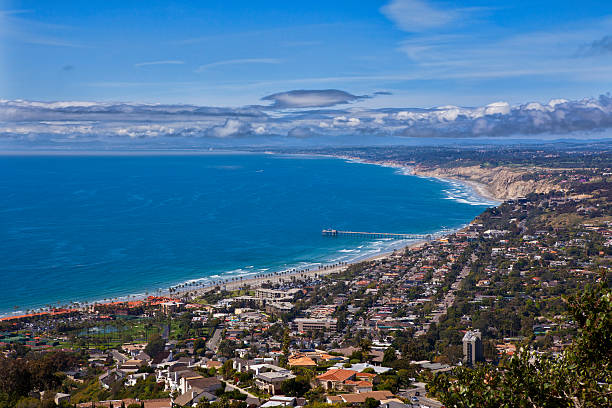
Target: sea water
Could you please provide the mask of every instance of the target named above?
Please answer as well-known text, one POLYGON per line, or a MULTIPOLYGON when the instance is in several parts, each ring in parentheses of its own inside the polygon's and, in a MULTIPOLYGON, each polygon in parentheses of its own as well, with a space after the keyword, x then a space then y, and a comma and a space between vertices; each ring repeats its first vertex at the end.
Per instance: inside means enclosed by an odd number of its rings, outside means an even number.
POLYGON ((0 314, 20 313, 40 307, 64 305, 72 301, 102 301, 137 294, 154 294, 180 282, 209 280, 239 276, 245 278, 264 273, 350 261, 378 254, 409 243, 405 240, 323 237, 320 231, 325 228, 358 231, 408 233, 434 233, 463 226, 493 203, 478 197, 469 188, 459 184, 411 176, 397 169, 351 162, 335 158, 230 153, 196 155, 156 154, 0 156, 0 277, 2 284, 0 314))

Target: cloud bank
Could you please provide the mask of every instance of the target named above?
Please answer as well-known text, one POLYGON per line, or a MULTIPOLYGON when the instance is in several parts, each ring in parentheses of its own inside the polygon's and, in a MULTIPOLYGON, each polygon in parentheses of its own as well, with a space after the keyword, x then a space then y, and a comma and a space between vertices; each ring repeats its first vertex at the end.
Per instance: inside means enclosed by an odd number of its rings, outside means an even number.
POLYGON ((589 132, 604 131, 612 128, 612 97, 608 95, 571 101, 560 99, 552 100, 546 103, 532 102, 516 105, 500 102, 477 107, 442 106, 429 108, 390 108, 368 109, 354 105, 346 108, 328 107, 355 101, 363 98, 340 90, 296 90, 270 95, 262 99, 273 102, 271 106, 250 106, 237 108, 183 105, 82 102, 41 102, 18 100, 0 100, 0 143, 26 141, 34 144, 51 140, 58 143, 85 141, 107 142, 169 138, 187 140, 239 140, 243 143, 260 140, 302 140, 326 137, 347 138, 358 144, 363 137, 428 138, 495 137, 541 135, 570 135, 576 132, 589 132))

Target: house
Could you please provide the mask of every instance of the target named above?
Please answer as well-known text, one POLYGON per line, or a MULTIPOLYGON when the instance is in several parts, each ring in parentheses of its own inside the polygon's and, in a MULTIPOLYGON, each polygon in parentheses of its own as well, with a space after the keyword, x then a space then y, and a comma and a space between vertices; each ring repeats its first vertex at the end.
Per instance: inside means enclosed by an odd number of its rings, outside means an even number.
POLYGON ((272 364, 263 363, 261 364, 250 364, 248 365, 248 369, 249 371, 253 371, 255 375, 257 375, 264 372, 275 371, 279 372, 287 370, 283 368, 272 364))
POLYGON ((130 386, 134 386, 139 380, 143 380, 147 378, 153 374, 147 373, 135 373, 133 374, 129 374, 126 379, 125 384, 125 385, 130 386))
POLYGON ((288 370, 281 371, 274 371, 264 372, 259 374, 255 376, 255 383, 259 388, 272 395, 279 393, 282 382, 297 377, 288 370))
POLYGON ((132 356, 136 356, 137 355, 145 349, 147 345, 147 343, 141 343, 137 344, 126 344, 122 345, 122 349, 132 356))
POLYGON ((315 361, 312 358, 304 356, 303 357, 289 358, 288 363, 290 367, 316 367, 317 365, 315 361))
POLYGON ((200 401, 205 400, 211 402, 217 400, 215 395, 205 391, 193 390, 189 391, 180 395, 173 400, 173 406, 196 406, 200 401))
POLYGON ((205 392, 213 393, 222 387, 222 382, 215 377, 210 377, 206 378, 199 375, 194 376, 185 376, 180 378, 179 385, 179 391, 183 393, 187 393, 188 391, 205 392))
POLYGON ((125 373, 134 373, 138 371, 142 366, 146 366, 146 362, 141 360, 133 359, 132 360, 128 360, 123 363, 119 369, 125 373))
POLYGON ((339 369, 331 369, 315 378, 316 383, 328 391, 335 390, 341 390, 355 392, 359 393, 372 391, 373 383, 374 379, 377 377, 376 374, 362 373, 353 370, 339 369))
POLYGON ((183 377, 195 377, 199 375, 198 373, 194 372, 190 366, 188 366, 184 363, 177 363, 173 365, 161 370, 156 370, 156 382, 160 383, 161 382, 165 383, 165 391, 177 391, 180 386, 180 379, 183 377))
MULTIPOLYGON (((376 374, 382 374, 384 373, 392 370, 392 368, 388 367, 381 366, 377 366, 367 363, 355 363, 350 366, 350 369, 354 371, 362 372, 367 369, 369 369, 369 368, 374 370, 376 374)), ((333 366, 336 368, 341 368, 345 367, 343 363, 338 363, 333 366)))
POLYGON ((134 358, 136 360, 147 362, 151 361, 151 358, 146 352, 142 351, 141 352, 137 354, 134 358))
POLYGON ((54 398, 54 401, 56 405, 59 405, 63 403, 68 403, 70 400, 70 394, 61 393, 57 393, 54 398))
POLYGON ((108 389, 116 382, 122 380, 125 376, 125 374, 117 369, 107 371, 107 372, 99 376, 99 380, 103 388, 108 389))
POLYGON ((387 390, 381 391, 374 391, 363 393, 345 394, 341 394, 334 396, 327 396, 327 402, 332 404, 337 403, 342 403, 342 402, 353 405, 363 404, 369 397, 378 401, 382 401, 394 398, 394 394, 387 390))
POLYGON ((261 405, 262 408, 281 407, 294 407, 298 405, 297 397, 281 396, 272 396, 267 402, 261 405))
POLYGON ((232 360, 232 363, 233 369, 239 372, 246 372, 248 369, 249 365, 249 361, 246 360, 241 358, 236 358, 232 360))
POLYGON ((111 406, 116 407, 120 407, 122 404, 127 407, 131 404, 144 404, 145 408, 172 408, 172 402, 170 398, 165 398, 163 399, 156 399, 142 400, 138 401, 134 399, 115 400, 111 400, 92 402, 88 402, 80 403, 76 405, 79 408, 90 408, 94 407, 99 408, 107 408, 111 406))
POLYGON ((219 361, 212 360, 208 360, 206 363, 206 368, 210 369, 211 368, 219 369, 222 367, 222 363, 219 361))
POLYGON ((409 405, 399 401, 399 400, 392 399, 380 404, 379 408, 408 408, 412 407, 412 404, 409 405))
POLYGON ((113 349, 113 350, 110 351, 111 356, 114 360, 118 362, 118 364, 122 364, 129 359, 128 358, 128 357, 118 351, 113 349))

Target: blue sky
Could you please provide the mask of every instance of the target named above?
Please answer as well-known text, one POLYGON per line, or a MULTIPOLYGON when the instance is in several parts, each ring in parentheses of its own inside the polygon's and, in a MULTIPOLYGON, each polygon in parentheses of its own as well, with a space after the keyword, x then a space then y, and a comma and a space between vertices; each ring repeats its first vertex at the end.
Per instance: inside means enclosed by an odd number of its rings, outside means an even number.
MULTIPOLYGON (((552 99, 579 100, 598 97, 612 90, 612 1, 435 1, 431 0, 267 2, 239 1, 168 2, 164 1, 0 1, 0 100, 71 101, 178 104, 233 107, 270 104, 263 97, 295 90, 340 90, 353 96, 342 108, 374 110, 389 108, 430 108, 451 105, 478 108, 500 100, 512 106, 536 101, 546 104, 552 99)), ((6 113, 6 106, 0 120, 16 122, 16 118, 6 113)), ((286 133, 296 127, 313 127, 315 122, 288 127, 286 133)))
POLYGON ((420 1, 349 1, 269 2, 235 1, 177 2, 125 1, 29 1, 2 2, 2 34, 4 70, 1 85, 2 98, 45 100, 102 100, 239 106, 258 102, 259 98, 272 93, 294 89, 339 88, 358 95, 385 89, 394 95, 376 100, 377 105, 425 106, 446 104, 467 105, 483 104, 499 99, 513 102, 594 96, 612 89, 612 50, 594 56, 580 51, 612 33, 612 1, 476 1, 454 2, 420 1))

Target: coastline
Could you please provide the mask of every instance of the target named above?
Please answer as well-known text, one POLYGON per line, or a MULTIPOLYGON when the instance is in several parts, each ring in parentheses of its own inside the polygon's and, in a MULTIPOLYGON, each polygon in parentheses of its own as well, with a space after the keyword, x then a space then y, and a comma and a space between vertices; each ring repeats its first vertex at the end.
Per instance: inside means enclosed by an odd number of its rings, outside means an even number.
POLYGON ((365 160, 357 157, 338 155, 317 155, 323 157, 331 157, 357 163, 376 165, 386 167, 394 168, 414 176, 439 180, 445 182, 453 181, 461 184, 469 189, 482 199, 498 203, 502 203, 505 199, 495 196, 488 185, 480 182, 463 178, 447 176, 438 176, 421 173, 415 166, 411 166, 392 161, 375 161, 365 160))
POLYGON ((252 289, 261 287, 264 284, 281 284, 284 282, 290 281, 294 278, 299 279, 330 275, 330 274, 342 272, 352 265, 364 262, 369 262, 387 258, 395 252, 399 250, 404 250, 407 248, 415 248, 423 244, 424 240, 417 241, 392 251, 387 251, 379 254, 336 265, 324 266, 318 269, 314 269, 278 274, 273 273, 260 277, 251 278, 238 281, 232 281, 220 284, 211 285, 195 290, 189 290, 182 292, 178 292, 177 295, 183 295, 189 293, 195 294, 191 297, 195 297, 208 292, 218 287, 228 291, 240 289, 247 287, 252 289))
POLYGON ((425 175, 421 175, 417 172, 415 170, 412 174, 418 177, 431 178, 447 182, 451 182, 451 181, 459 183, 473 191, 475 195, 479 196, 480 198, 498 203, 502 203, 504 200, 500 198, 495 196, 490 190, 489 186, 485 184, 476 181, 463 179, 462 178, 442 177, 425 175))
MULTIPOLYGON (((256 276, 238 280, 239 277, 228 277, 207 282, 189 289, 182 289, 171 293, 168 289, 152 292, 148 295, 143 293, 120 296, 116 297, 114 301, 104 301, 68 302, 74 306, 67 308, 59 307, 49 310, 45 308, 37 308, 27 314, 20 311, 19 314, 11 313, 0 313, 0 321, 14 319, 34 315, 54 314, 54 311, 86 312, 93 305, 115 304, 120 303, 144 301, 151 297, 160 298, 192 300, 218 287, 228 291, 237 290, 247 287, 251 289, 259 288, 264 284, 278 284, 295 279, 302 279, 323 276, 344 271, 351 266, 363 262, 369 262, 386 258, 395 252, 418 247, 424 244, 427 240, 416 240, 408 244, 373 255, 368 256, 337 264, 323 264, 317 269, 290 270, 260 274, 256 276)), ((436 239, 461 230, 461 228, 436 235, 436 239)), ((191 280, 169 287, 175 288, 196 280, 191 280)))
POLYGON ((453 180, 458 182, 463 183, 473 188, 476 193, 484 198, 494 201, 496 201, 500 203, 504 201, 504 200, 494 195, 486 184, 471 180, 460 179, 455 177, 453 180))
MULTIPOLYGON (((118 302, 139 301, 145 300, 150 296, 161 296, 171 298, 192 298, 220 287, 230 290, 234 290, 247 286, 254 288, 259 287, 265 283, 275 284, 294 279, 309 278, 340 272, 357 263, 368 262, 388 257, 396 251, 403 251, 407 248, 416 247, 423 244, 426 240, 420 240, 401 244, 394 247, 384 248, 378 253, 365 255, 337 263, 323 263, 315 269, 306 268, 302 269, 294 268, 271 272, 253 273, 250 277, 238 274, 220 274, 193 279, 171 284, 163 288, 148 288, 148 292, 130 293, 112 297, 113 301, 100 299, 96 300, 74 301, 68 299, 62 302, 67 305, 69 310, 78 311, 85 311, 92 305, 118 302)), ((331 157, 348 161, 394 168, 405 174, 420 177, 437 179, 448 183, 450 178, 423 176, 416 173, 414 166, 408 166, 394 162, 381 162, 367 161, 352 157, 321 155, 309 155, 307 156, 331 157)), ((486 186, 475 182, 471 184, 465 180, 451 179, 467 187, 477 195, 488 200, 492 198, 484 193, 486 186)), ((447 230, 442 230, 432 234, 434 240, 462 230, 465 225, 447 230)), ((23 315, 24 311, 1 313, 0 317, 12 317, 23 315)), ((37 312, 48 310, 45 306, 33 309, 37 312)), ((289 156, 305 156, 299 154, 289 156)))

